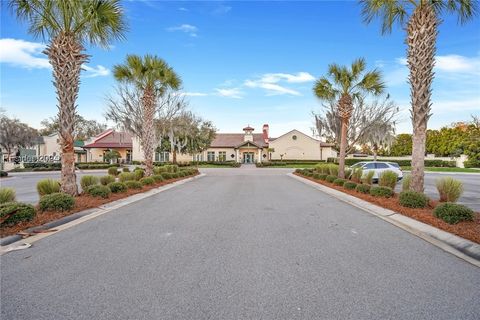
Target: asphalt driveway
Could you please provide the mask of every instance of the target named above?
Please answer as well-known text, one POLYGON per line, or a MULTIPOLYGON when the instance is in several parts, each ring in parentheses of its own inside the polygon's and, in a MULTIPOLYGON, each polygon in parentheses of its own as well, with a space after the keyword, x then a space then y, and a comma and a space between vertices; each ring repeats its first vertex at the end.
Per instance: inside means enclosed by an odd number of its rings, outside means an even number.
POLYGON ((478 297, 480 285, 480 269, 471 265, 388 223, 291 178, 280 169, 206 169, 207 176, 142 200, 36 242, 32 248, 9 253, 1 257, 1 319, 10 319, 309 319, 477 319, 480 312, 478 297))

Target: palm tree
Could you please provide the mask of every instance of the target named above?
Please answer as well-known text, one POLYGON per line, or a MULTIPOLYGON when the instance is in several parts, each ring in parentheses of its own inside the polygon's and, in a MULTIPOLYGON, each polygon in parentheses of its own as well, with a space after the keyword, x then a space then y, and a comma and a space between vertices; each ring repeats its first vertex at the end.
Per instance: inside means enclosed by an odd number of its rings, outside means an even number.
POLYGON ((79 90, 81 69, 83 64, 88 61, 89 56, 84 53, 86 44, 97 45, 107 48, 111 40, 122 39, 126 26, 119 0, 86 0, 82 1, 60 0, 10 0, 9 5, 19 20, 25 20, 29 25, 29 32, 35 36, 43 38, 48 44, 44 52, 53 68, 54 85, 56 89, 58 105, 59 132, 62 156, 61 191, 75 196, 78 192, 76 182, 74 148, 73 144, 74 140, 73 134, 75 126, 76 104, 79 90))
POLYGON ((350 67, 333 64, 329 65, 327 76, 322 77, 316 81, 313 90, 315 95, 320 99, 329 102, 333 101, 337 103, 338 115, 341 120, 341 134, 339 164, 339 177, 344 178, 344 171, 347 142, 347 130, 349 121, 353 111, 353 104, 367 94, 379 95, 383 93, 385 87, 382 78, 381 73, 376 69, 365 73, 366 65, 365 59, 359 58, 352 63, 350 67))
POLYGON ((439 15, 445 12, 458 14, 458 21, 463 24, 477 14, 478 6, 478 0, 407 0, 403 1, 383 0, 359 0, 363 8, 362 13, 367 24, 376 18, 382 19, 382 34, 391 32, 394 23, 398 23, 404 28, 406 22, 407 37, 406 42, 408 47, 407 52, 407 62, 410 72, 408 80, 411 87, 411 116, 413 129, 412 172, 411 189, 418 192, 424 192, 424 163, 427 123, 431 115, 431 86, 434 76, 433 68, 435 63, 436 39, 440 22, 439 15))
POLYGON ((143 58, 136 55, 127 55, 125 64, 114 66, 114 77, 119 81, 132 85, 141 91, 141 99, 143 123, 142 131, 139 138, 141 143, 144 154, 146 169, 145 173, 148 177, 153 174, 153 157, 155 138, 154 118, 157 110, 157 99, 165 93, 168 88, 177 89, 181 86, 181 79, 167 63, 159 57, 146 54, 143 58))

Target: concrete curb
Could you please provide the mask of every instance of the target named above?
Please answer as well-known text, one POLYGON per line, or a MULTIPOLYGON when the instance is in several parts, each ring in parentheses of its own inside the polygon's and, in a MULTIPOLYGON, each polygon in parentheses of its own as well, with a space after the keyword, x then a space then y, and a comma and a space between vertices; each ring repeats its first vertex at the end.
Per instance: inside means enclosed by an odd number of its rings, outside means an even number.
MULTIPOLYGON (((443 175, 480 175, 480 169, 479 172, 449 172, 431 171, 425 171, 425 173, 431 173, 443 175)), ((402 172, 407 173, 411 173, 411 171, 409 170, 405 170, 402 172)))
POLYGON ((413 219, 390 210, 386 209, 350 195, 337 190, 298 176, 291 173, 287 175, 303 183, 313 187, 338 199, 372 214, 410 233, 415 235, 432 244, 480 268, 480 245, 468 240, 413 219))
MULTIPOLYGON (((53 170, 51 171, 38 171, 18 172, 8 172, 8 177, 12 177, 25 175, 44 174, 59 174, 62 172, 59 170, 53 170)), ((92 173, 107 172, 107 169, 89 169, 81 170, 83 169, 78 169, 74 172, 79 173, 92 173)))
POLYGON ((204 177, 207 174, 201 173, 201 174, 153 189, 111 202, 98 207, 85 210, 47 223, 43 225, 30 228, 24 231, 30 232, 55 228, 57 229, 57 231, 45 233, 39 233, 24 239, 18 235, 12 235, 0 239, 0 256, 10 251, 8 247, 16 247, 24 245, 26 243, 30 244, 51 235, 70 228, 81 223, 92 219, 98 216, 149 197, 191 181, 204 177))

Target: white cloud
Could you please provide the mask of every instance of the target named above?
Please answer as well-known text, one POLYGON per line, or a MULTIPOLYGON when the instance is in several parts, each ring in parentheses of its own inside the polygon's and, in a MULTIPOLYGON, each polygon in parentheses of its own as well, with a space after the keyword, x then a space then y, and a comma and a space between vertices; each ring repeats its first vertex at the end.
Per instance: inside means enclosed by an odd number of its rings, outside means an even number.
POLYGON ((302 83, 314 81, 315 79, 312 75, 307 72, 299 72, 295 74, 281 73, 268 73, 263 75, 257 79, 253 80, 247 79, 244 83, 245 86, 252 88, 260 88, 265 89, 268 95, 281 95, 285 94, 297 96, 301 96, 301 93, 293 89, 283 86, 279 84, 280 82, 293 83, 302 83))
MULTIPOLYGON (((5 39, 0 39, 0 47, 2 48, 0 51, 0 63, 3 63, 27 69, 51 69, 51 66, 46 56, 41 52, 45 49, 46 45, 42 43, 33 42, 17 39, 3 38, 5 39)), ((98 65, 94 68, 84 64, 83 69, 87 72, 85 76, 89 78, 91 77, 106 76, 110 75, 110 70, 104 66, 98 65)))
POLYGON ((223 97, 226 97, 238 99, 242 99, 243 97, 243 92, 238 88, 232 88, 226 89, 216 88, 215 91, 216 91, 216 95, 223 97))
POLYGON ((183 25, 172 27, 170 27, 166 29, 167 31, 172 32, 178 31, 183 32, 188 34, 192 37, 197 37, 198 28, 195 26, 188 24, 181 24, 183 25))
POLYGON ((184 93, 180 93, 184 96, 197 97, 204 96, 208 96, 208 94, 207 93, 197 92, 182 92, 184 93))
POLYGON ((185 12, 190 11, 188 9, 184 7, 181 7, 177 9, 180 11, 184 11, 185 12))
POLYGON ((447 72, 458 72, 472 74, 480 74, 480 57, 473 57, 471 58, 459 55, 453 55, 437 56, 436 61, 435 67, 438 71, 447 72))

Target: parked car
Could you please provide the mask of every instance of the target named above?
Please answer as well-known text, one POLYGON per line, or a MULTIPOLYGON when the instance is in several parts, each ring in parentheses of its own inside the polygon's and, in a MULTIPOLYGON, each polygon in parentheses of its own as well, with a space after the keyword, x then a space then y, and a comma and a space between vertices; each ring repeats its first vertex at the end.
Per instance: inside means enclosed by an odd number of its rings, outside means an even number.
POLYGON ((351 169, 362 168, 364 175, 370 171, 374 172, 373 178, 373 182, 378 182, 379 175, 384 171, 390 170, 398 174, 398 180, 401 180, 403 177, 403 173, 400 167, 397 163, 393 162, 368 161, 370 162, 359 162, 355 164, 350 167, 351 169))

